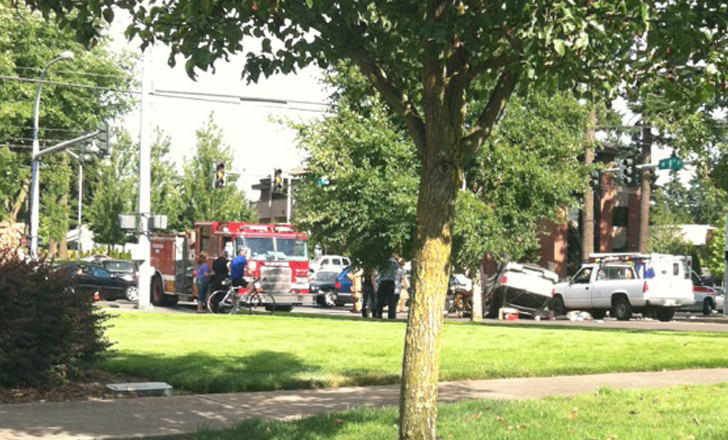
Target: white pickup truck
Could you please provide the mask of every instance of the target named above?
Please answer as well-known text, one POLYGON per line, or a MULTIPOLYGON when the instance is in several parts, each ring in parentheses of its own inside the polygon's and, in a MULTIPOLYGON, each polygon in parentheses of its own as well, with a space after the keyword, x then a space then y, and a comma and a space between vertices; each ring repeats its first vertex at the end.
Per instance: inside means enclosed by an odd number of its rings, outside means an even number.
POLYGON ((693 287, 690 277, 691 269, 691 257, 655 254, 621 253, 619 254, 592 254, 588 262, 569 281, 556 284, 551 303, 551 310, 557 315, 564 314, 569 310, 577 310, 588 311, 595 319, 602 319, 609 310, 611 316, 620 320, 629 320, 634 312, 641 313, 645 316, 655 317, 661 321, 670 321, 679 307, 694 304, 693 287))

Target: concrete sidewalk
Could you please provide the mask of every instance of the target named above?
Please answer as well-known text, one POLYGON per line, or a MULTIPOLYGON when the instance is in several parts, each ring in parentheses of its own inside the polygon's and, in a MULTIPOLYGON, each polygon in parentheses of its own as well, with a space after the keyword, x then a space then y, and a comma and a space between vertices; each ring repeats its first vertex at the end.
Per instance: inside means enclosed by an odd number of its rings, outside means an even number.
MULTIPOLYGON (((0 405, 0 440, 16 440, 38 438, 58 440, 63 439, 98 439, 155 436, 193 432, 202 426, 220 428, 248 418, 262 418, 282 420, 304 417, 323 412, 339 411, 361 406, 381 407, 398 404, 399 385, 368 387, 351 387, 334 389, 218 394, 57 403, 0 405)), ((440 402, 451 402, 466 399, 534 399, 548 396, 582 394, 604 386, 617 389, 642 389, 694 384, 710 384, 728 381, 728 368, 721 369, 687 370, 646 373, 628 373, 491 380, 476 380, 440 383, 440 402)))

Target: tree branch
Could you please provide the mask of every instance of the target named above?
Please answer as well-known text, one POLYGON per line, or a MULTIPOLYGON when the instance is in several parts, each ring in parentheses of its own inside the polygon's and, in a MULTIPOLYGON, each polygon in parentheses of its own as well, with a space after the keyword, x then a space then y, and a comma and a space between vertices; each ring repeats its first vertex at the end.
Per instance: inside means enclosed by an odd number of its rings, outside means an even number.
POLYGON ((477 121, 475 126, 467 136, 463 138, 462 145, 462 160, 467 161, 472 158, 483 143, 490 135, 502 111, 505 107, 518 82, 521 73, 520 68, 514 69, 509 69, 505 68, 502 72, 486 106, 477 121))
POLYGON ((384 71, 364 48, 350 43, 346 49, 349 55, 356 64, 373 85, 382 95, 389 105, 402 117, 408 128, 417 148, 418 152, 422 155, 425 150, 426 140, 425 123, 412 102, 406 94, 397 88, 384 71))
POLYGON ((470 82, 475 78, 490 69, 504 67, 518 59, 512 55, 500 55, 498 56, 493 56, 478 63, 473 66, 467 71, 466 76, 467 81, 470 82))
POLYGON ((388 104, 402 117, 413 139, 419 155, 423 155, 425 151, 426 141, 425 123, 414 104, 406 94, 398 88, 375 59, 355 32, 350 29, 344 24, 345 20, 338 20, 333 16, 331 22, 327 22, 320 16, 311 17, 312 23, 312 28, 318 30, 322 35, 326 35, 325 28, 330 27, 337 27, 344 31, 343 34, 349 36, 346 42, 342 45, 337 41, 328 41, 333 48, 338 47, 348 55, 374 87, 383 97, 388 104))

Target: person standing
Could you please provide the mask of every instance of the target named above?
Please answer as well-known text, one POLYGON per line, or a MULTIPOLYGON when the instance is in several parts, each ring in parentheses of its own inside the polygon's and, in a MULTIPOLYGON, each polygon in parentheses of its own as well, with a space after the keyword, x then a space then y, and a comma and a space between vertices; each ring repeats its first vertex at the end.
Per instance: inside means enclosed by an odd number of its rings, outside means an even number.
POLYGON ((361 313, 362 288, 362 281, 363 271, 360 269, 352 267, 346 276, 351 282, 351 295, 353 304, 352 313, 361 313))
POLYGON ((399 268, 399 264, 394 257, 390 257, 379 272, 379 276, 377 288, 377 318, 383 318, 383 309, 385 305, 388 307, 388 319, 396 319, 397 298, 395 295, 395 280, 397 272, 399 268))
POLYGON ((217 259, 213 262, 212 267, 213 274, 212 283, 210 287, 210 291, 213 292, 222 289, 223 281, 227 279, 229 275, 228 268, 228 251, 223 251, 217 259))
POLYGON ((231 282, 233 287, 243 287, 248 286, 244 279, 245 271, 247 264, 246 252, 245 248, 241 247, 238 250, 238 255, 232 260, 231 265, 230 274, 231 282))
POLYGON ((362 279, 362 307, 361 311, 364 318, 368 318, 370 309, 373 316, 377 317, 376 301, 375 282, 376 276, 374 270, 366 270, 362 279))
POLYGON ((400 291, 398 295, 398 299, 397 312, 402 313, 406 312, 406 304, 409 297, 409 281, 407 278, 406 272, 404 269, 404 261, 401 257, 399 260, 400 269, 398 271, 398 275, 399 281, 396 281, 396 286, 399 286, 400 291))
POLYGON ((207 262, 207 255, 204 253, 200 253, 197 259, 196 280, 198 293, 197 298, 197 313, 203 313, 207 294, 210 284, 210 280, 212 275, 210 268, 207 262))

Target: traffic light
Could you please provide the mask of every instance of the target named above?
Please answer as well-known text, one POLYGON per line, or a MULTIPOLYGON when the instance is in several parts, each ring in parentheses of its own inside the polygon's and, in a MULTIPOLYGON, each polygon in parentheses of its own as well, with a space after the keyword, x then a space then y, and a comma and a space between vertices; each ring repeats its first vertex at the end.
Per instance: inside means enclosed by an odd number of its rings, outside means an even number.
POLYGON ((213 183, 213 188, 224 188, 226 185, 226 166, 224 162, 219 162, 215 164, 213 183))
POLYGON ((273 192, 276 193, 282 193, 283 191, 283 183, 282 170, 280 169, 276 169, 274 173, 273 186, 273 192))
POLYGON ((599 170, 594 170, 590 175, 590 186, 595 189, 596 189, 600 188, 601 184, 601 174, 599 170))
POLYGON ((107 122, 102 122, 97 129, 101 132, 96 137, 97 142, 96 143, 99 150, 99 154, 104 155, 108 155, 110 150, 109 149, 109 126, 107 122))
POLYGON ((634 185, 636 177, 636 172, 635 163, 634 159, 630 158, 626 158, 622 160, 623 176, 623 181, 625 185, 629 187, 634 185))

